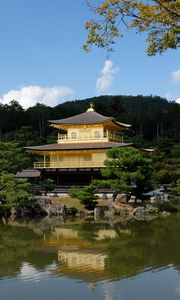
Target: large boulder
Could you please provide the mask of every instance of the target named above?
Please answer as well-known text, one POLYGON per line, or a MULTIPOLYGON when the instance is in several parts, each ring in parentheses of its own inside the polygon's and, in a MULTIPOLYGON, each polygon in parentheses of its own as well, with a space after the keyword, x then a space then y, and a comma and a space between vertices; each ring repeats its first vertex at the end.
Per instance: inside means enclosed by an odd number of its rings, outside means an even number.
POLYGON ((45 199, 41 198, 39 199, 33 204, 33 208, 36 214, 41 215, 48 215, 48 213, 49 209, 52 204, 52 203, 49 199, 43 198, 45 199))
POLYGON ((41 215, 54 216, 61 216, 66 214, 67 207, 62 203, 54 203, 48 199, 44 198, 40 198, 32 204, 33 205, 23 206, 16 206, 11 209, 11 218, 15 218, 29 216, 41 215))
POLYGON ((128 198, 126 194, 118 194, 115 199, 115 202, 123 203, 127 203, 128 202, 128 198))
POLYGON ((52 216, 65 215, 66 211, 67 208, 66 208, 65 204, 61 203, 53 203, 48 199, 38 199, 33 206, 34 210, 35 210, 36 214, 45 214, 49 216, 52 216))
POLYGON ((30 206, 15 206, 11 208, 11 219, 20 218, 30 216, 34 216, 35 213, 33 208, 30 206))
POLYGON ((136 218, 136 219, 143 220, 150 220, 154 219, 157 215, 159 211, 158 212, 158 208, 151 205, 146 205, 148 206, 140 206, 134 209, 132 213, 132 216, 136 218))
POLYGON ((94 211, 94 216, 99 217, 104 216, 104 208, 99 206, 95 208, 94 211))
POLYGON ((109 214, 110 216, 114 215, 118 215, 122 217, 126 217, 131 215, 132 214, 132 210, 133 210, 132 206, 129 205, 124 203, 112 202, 110 206, 109 207, 109 214))

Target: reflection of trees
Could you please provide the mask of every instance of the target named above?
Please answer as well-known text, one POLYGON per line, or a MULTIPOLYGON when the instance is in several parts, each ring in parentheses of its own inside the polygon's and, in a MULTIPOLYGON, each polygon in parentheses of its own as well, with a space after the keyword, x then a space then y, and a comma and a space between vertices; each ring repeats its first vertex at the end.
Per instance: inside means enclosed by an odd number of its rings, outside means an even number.
POLYGON ((78 234, 79 238, 89 241, 93 242, 91 243, 95 242, 95 241, 97 237, 97 233, 99 229, 99 224, 93 223, 83 223, 81 224, 77 224, 71 225, 71 228, 76 231, 78 231, 78 234))
POLYGON ((97 247, 103 244, 102 250, 104 247, 107 254, 105 273, 108 274, 109 278, 122 278, 136 275, 145 269, 150 268, 160 268, 171 264, 178 268, 180 264, 180 258, 179 253, 180 243, 179 226, 180 216, 172 216, 168 218, 159 218, 150 222, 142 221, 140 222, 133 219, 125 224, 121 223, 115 225, 114 228, 117 234, 117 238, 113 239, 100 240, 96 241, 98 230, 104 226, 108 229, 107 225, 99 224, 97 227, 97 224, 79 224, 75 227, 81 238, 91 240, 95 245, 97 247), (86 230, 90 230, 87 234, 86 230))
POLYGON ((57 240, 54 238, 58 231, 51 230, 47 232, 47 226, 44 231, 47 239, 43 240, 43 230, 37 234, 33 230, 41 226, 32 222, 27 224, 20 224, 21 226, 16 226, 0 225, 0 277, 13 276, 20 271, 20 268, 24 262, 28 263, 38 269, 43 270, 54 261, 58 260, 57 250, 61 251, 65 260, 72 259, 75 255, 79 260, 83 254, 81 261, 82 269, 74 265, 69 265, 69 272, 68 269, 68 262, 59 266, 56 272, 65 274, 70 277, 76 278, 80 278, 84 280, 91 277, 96 281, 104 278, 113 279, 119 279, 137 275, 147 269, 161 268, 168 265, 172 265, 179 270, 180 260, 179 252, 180 244, 179 225, 180 219, 180 215, 176 215, 166 218, 159 218, 149 222, 132 219, 125 222, 116 223, 112 229, 107 222, 99 223, 74 223, 63 225, 59 224, 58 229, 65 228, 75 231, 75 237, 62 235, 58 236, 57 240), (98 271, 98 265, 93 268, 88 269, 88 261, 85 256, 87 252, 88 258, 104 257, 104 265, 98 271), (99 235, 102 231, 107 233, 104 237, 99 235), (47 242, 52 238, 53 244, 47 242), (110 234, 114 230, 115 235, 110 234))
POLYGON ((31 264, 37 268, 43 268, 52 263, 53 260, 57 259, 55 254, 47 253, 41 254, 42 250, 38 250, 36 244, 39 238, 33 231, 25 227, 16 227, 5 225, 0 224, 0 254, 1 252, 0 259, 0 277, 13 276, 18 273, 23 262, 27 262, 31 264))
POLYGON ((123 233, 119 235, 119 238, 110 242, 107 248, 108 254, 108 258, 106 264, 108 270, 111 275, 119 278, 124 277, 133 276, 141 272, 145 269, 150 268, 160 268, 171 264, 175 266, 175 267, 180 265, 180 260, 179 251, 180 245, 179 226, 180 216, 171 216, 173 217, 162 219, 157 219, 150 222, 142 222, 134 221, 131 225, 131 235, 123 234, 123 233))

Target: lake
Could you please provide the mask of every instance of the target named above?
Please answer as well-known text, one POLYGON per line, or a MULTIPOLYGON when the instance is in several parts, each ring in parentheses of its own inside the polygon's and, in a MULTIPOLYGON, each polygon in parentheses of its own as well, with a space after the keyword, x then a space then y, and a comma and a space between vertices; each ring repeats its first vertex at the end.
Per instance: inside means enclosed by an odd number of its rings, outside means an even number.
POLYGON ((167 217, 162 217, 149 221, 140 221, 133 219, 97 220, 87 219, 69 220, 44 218, 40 220, 3 220, 0 224, 0 300, 56 300, 83 299, 88 300, 92 299, 119 300, 145 300, 155 299, 171 300, 180 299, 180 214, 167 217))

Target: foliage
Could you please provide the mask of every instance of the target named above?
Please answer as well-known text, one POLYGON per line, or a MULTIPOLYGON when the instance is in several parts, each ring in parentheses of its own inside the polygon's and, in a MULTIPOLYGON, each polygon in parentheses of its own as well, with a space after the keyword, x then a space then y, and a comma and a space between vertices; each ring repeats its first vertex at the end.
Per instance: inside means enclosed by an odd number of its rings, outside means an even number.
POLYGON ((57 132, 48 125, 48 120, 53 119, 59 119, 69 117, 73 115, 81 113, 85 111, 89 105, 90 100, 94 103, 95 108, 98 113, 114 117, 121 122, 132 124, 132 131, 126 132, 130 137, 129 141, 134 136, 138 138, 138 136, 147 141, 150 142, 156 138, 163 137, 175 138, 178 142, 180 134, 180 120, 179 116, 180 112, 180 105, 174 102, 170 102, 157 96, 144 96, 140 95, 136 96, 128 96, 119 95, 115 96, 102 96, 84 100, 77 100, 60 104, 52 108, 46 106, 40 111, 39 105, 21 111, 21 117, 17 119, 10 116, 8 111, 12 109, 11 105, 0 105, 0 140, 4 142, 16 142, 20 147, 32 145, 38 145, 57 142, 57 132), (39 126, 40 119, 44 121, 39 126))
POLYGON ((95 194, 96 190, 94 186, 92 184, 88 186, 83 187, 85 188, 80 189, 73 187, 70 189, 69 194, 71 197, 79 199, 81 204, 83 204, 85 208, 89 210, 93 210, 96 206, 98 203, 98 201, 96 201, 99 197, 96 195, 95 194))
POLYGON ((155 205, 161 213, 162 212, 164 211, 172 213, 175 213, 179 210, 176 207, 175 203, 167 201, 160 201, 162 200, 158 201, 155 204, 155 205))
POLYGON ((53 179, 49 178, 45 179, 40 182, 41 187, 44 189, 46 194, 50 191, 54 189, 55 185, 55 183, 53 179))
POLYGON ((176 183, 174 187, 173 186, 172 191, 178 194, 180 194, 180 178, 179 178, 176 183))
POLYGON ((101 227, 100 228, 99 224, 92 222, 92 224, 88 218, 88 222, 77 224, 72 224, 71 227, 73 231, 78 232, 78 237, 79 235, 80 239, 87 241, 91 243, 91 245, 95 244, 97 248, 98 246, 98 232, 101 227))
POLYGON ((156 182, 165 183, 169 183, 174 182, 179 178, 180 174, 180 166, 179 168, 180 162, 180 155, 179 157, 180 151, 180 144, 176 143, 174 143, 169 139, 165 138, 163 139, 161 138, 155 141, 155 153, 153 159, 154 169, 153 176, 156 182))
POLYGON ((17 101, 13 100, 8 104, 0 104, 0 133, 4 132, 2 131, 7 131, 7 132, 13 129, 14 130, 18 129, 22 123, 23 122, 25 122, 25 115, 24 110, 21 106, 17 101), (8 123, 7 121, 8 119, 8 123))
POLYGON ((71 101, 60 104, 52 108, 38 104, 31 108, 25 110, 19 105, 17 101, 14 101, 9 104, 0 104, 0 170, 14 173, 28 167, 32 167, 32 157, 27 155, 23 149, 24 146, 39 145, 49 143, 56 143, 57 135, 57 131, 48 126, 48 120, 69 117, 84 112, 89 105, 90 100, 94 103, 95 108, 98 113, 109 116, 114 117, 121 122, 132 124, 132 130, 126 131, 123 134, 125 142, 132 142, 139 147, 151 148, 152 147, 156 149, 153 159, 154 179, 159 183, 165 183, 176 182, 180 173, 179 167, 180 149, 180 105, 176 103, 157 96, 125 96, 121 95, 111 96, 105 96, 95 97, 90 99, 71 101))
POLYGON ((75 216, 78 212, 77 208, 73 207, 69 207, 68 209, 67 207, 66 214, 70 216, 75 216))
POLYGON ((18 145, 22 147, 26 146, 30 146, 35 145, 39 142, 39 140, 37 132, 33 130, 32 126, 23 126, 19 128, 21 129, 16 130, 15 134, 14 135, 14 139, 18 145))
POLYGON ((149 55, 154 55, 158 53, 162 53, 168 49, 175 49, 179 47, 180 41, 180 28, 179 24, 180 16, 180 4, 179 0, 154 0, 150 1, 136 0, 102 0, 94 6, 89 3, 92 1, 85 0, 89 5, 95 14, 96 19, 92 19, 86 22, 85 28, 88 30, 88 34, 84 49, 87 51, 93 45, 110 50, 112 50, 112 46, 118 37, 123 38, 123 30, 122 26, 124 25, 128 28, 134 28, 140 32, 147 32, 148 35, 147 40, 148 44, 147 53, 149 55))
MULTIPOLYGON (((89 249, 94 253, 102 254, 106 253, 105 268, 99 274, 93 273, 95 282, 101 278, 108 278, 112 280, 131 278, 140 274, 145 270, 155 268, 161 269, 165 266, 172 264, 175 266, 180 266, 180 257, 179 255, 180 241, 179 229, 180 215, 178 214, 167 218, 158 218, 149 222, 133 220, 122 222, 114 223, 113 229, 109 224, 104 222, 100 223, 83 223, 79 224, 71 223, 69 228, 73 230, 81 238, 77 239, 77 244, 86 245, 90 245, 89 249), (114 238, 98 239, 99 233, 103 229, 107 229, 107 233, 114 231, 114 238)), ((1 270, 0 274, 1 278, 18 276, 17 275, 24 262, 31 264, 35 268, 39 270, 46 270, 48 266, 57 261, 56 249, 52 250, 52 245, 48 243, 51 237, 54 238, 54 226, 49 225, 48 235, 47 243, 44 240, 43 247, 37 247, 37 245, 42 245, 43 238, 43 234, 47 234, 47 224, 43 227, 41 219, 38 223, 31 220, 28 223, 26 219, 26 223, 21 221, 21 226, 12 226, 0 224, 1 248, 1 253, 0 260, 1 270)), ((71 245, 75 245, 74 239, 71 245)), ((84 281, 88 277, 83 277, 84 281)))
POLYGON ((18 143, 12 142, 1 142, 0 140, 0 170, 3 171, 9 170, 8 171, 8 172, 13 173, 15 173, 20 170, 29 166, 30 162, 30 160, 28 156, 23 151, 22 147, 19 146, 18 143))
POLYGON ((140 151, 131 147, 126 148, 113 148, 107 152, 107 159, 105 163, 106 168, 102 172, 103 176, 107 177, 107 180, 103 181, 102 184, 105 184, 118 192, 132 192, 138 195, 148 190, 151 186, 152 162, 151 158, 141 154, 140 151))
POLYGON ((6 204, 0 204, 0 216, 5 217, 9 217, 11 214, 11 208, 15 205, 12 203, 8 203, 6 204))
POLYGON ((53 131, 46 136, 46 143, 48 144, 52 144, 57 143, 57 139, 58 133, 61 133, 60 130, 54 128, 53 131))
POLYGON ((79 192, 80 194, 80 189, 75 186, 73 186, 69 189, 68 194, 71 198, 78 198, 79 192))
POLYGON ((13 203, 17 204, 21 201, 27 200, 30 196, 31 195, 29 191, 30 183, 26 180, 28 179, 19 178, 15 178, 14 174, 3 172, 0 175, 0 199, 1 203, 13 203))
POLYGON ((36 129, 38 132, 40 138, 44 137, 48 132, 49 130, 49 128, 47 120, 52 118, 51 117, 52 108, 43 104, 39 103, 36 104, 36 105, 27 109, 26 114, 30 121, 30 125, 34 124, 33 125, 34 129, 36 129))
POLYGON ((180 105, 174 102, 170 102, 163 98, 156 96, 144 96, 140 95, 136 96, 129 96, 119 95, 117 96, 103 96, 95 97, 90 99, 73 101, 64 103, 54 108, 54 113, 58 119, 59 118, 71 116, 76 113, 81 113, 85 111, 89 105, 89 102, 92 101, 94 105, 97 112, 104 115, 115 117, 118 121, 130 124, 132 124, 132 131, 126 132, 125 138, 126 140, 126 134, 130 136, 130 141, 133 136, 140 136, 144 139, 150 142, 155 139, 161 137, 167 137, 171 138, 176 139, 176 142, 179 141, 180 133, 180 105), (58 117, 55 112, 61 112, 58 117), (114 107, 120 107, 117 109, 114 107))

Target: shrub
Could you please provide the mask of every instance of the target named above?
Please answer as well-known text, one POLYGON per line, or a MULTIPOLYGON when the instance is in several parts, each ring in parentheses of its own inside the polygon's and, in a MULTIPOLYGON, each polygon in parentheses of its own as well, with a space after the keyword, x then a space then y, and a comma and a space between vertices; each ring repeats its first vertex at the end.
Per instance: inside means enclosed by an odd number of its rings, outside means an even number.
POLYGON ((169 202, 165 201, 157 201, 156 206, 159 210, 160 212, 165 211, 172 213, 175 213, 179 210, 175 207, 174 203, 172 203, 168 201, 169 202))
POLYGON ((67 215, 73 216, 76 215, 78 211, 77 208, 71 207, 69 209, 68 207, 66 211, 67 215))
POLYGON ((10 203, 11 204, 0 204, 0 216, 7 217, 9 217, 11 214, 11 209, 14 205, 10 203))
POLYGON ((94 186, 92 185, 88 185, 90 186, 86 186, 79 192, 78 199, 79 199, 81 204, 83 204, 86 209, 91 210, 95 210, 93 209, 97 206, 98 202, 97 199, 100 198, 96 195, 95 194, 96 190, 94 186))
POLYGON ((74 198, 78 198, 80 191, 80 189, 75 186, 72 186, 69 191, 68 194, 70 197, 74 198))

